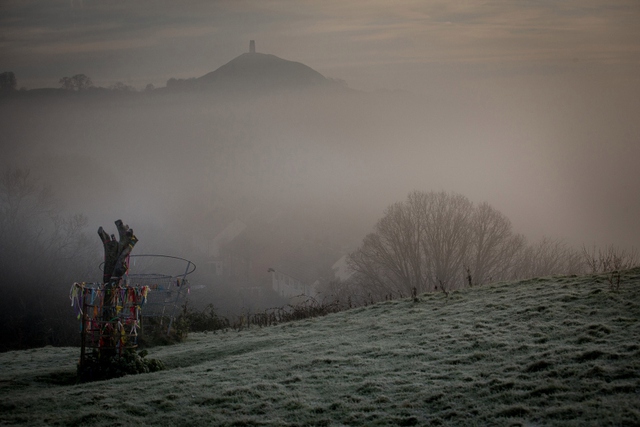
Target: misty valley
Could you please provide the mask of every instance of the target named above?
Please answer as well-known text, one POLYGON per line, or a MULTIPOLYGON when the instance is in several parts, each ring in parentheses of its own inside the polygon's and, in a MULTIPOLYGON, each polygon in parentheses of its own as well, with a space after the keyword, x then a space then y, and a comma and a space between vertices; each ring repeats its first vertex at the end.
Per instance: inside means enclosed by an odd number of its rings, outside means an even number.
MULTIPOLYGON (((596 168, 602 153, 586 150, 598 136, 588 131, 617 114, 593 102, 576 109, 556 85, 434 88, 428 95, 396 91, 360 92, 337 79, 328 79, 306 65, 255 52, 253 41, 251 50, 201 78, 168 79, 166 87, 139 90, 120 83, 101 89, 84 73, 60 79, 61 88, 16 90, 15 76, 0 93, 2 152, 0 163, 0 317, 1 409, 13 424, 113 425, 123 421, 173 425, 467 425, 467 421, 580 425, 583 420, 604 419, 614 424, 634 424, 640 419, 631 404, 638 392, 638 252, 634 247, 633 208, 638 202, 628 196, 633 156, 619 157, 618 176, 596 168), (586 118, 593 119, 579 131, 566 131, 586 118), (97 391, 127 399, 125 406, 97 391), (147 374, 133 386, 131 374, 147 374)), ((612 129, 621 144, 631 128, 612 129)))
POLYGON ((121 218, 134 227, 140 240, 134 253, 170 255, 190 260, 199 267, 191 277, 190 310, 214 309, 218 316, 231 319, 304 300, 320 304, 340 302, 348 307, 425 292, 446 291, 498 281, 588 271, 588 259, 616 256, 620 264, 634 264, 636 252, 590 244, 595 241, 554 234, 558 225, 541 215, 532 223, 529 205, 548 184, 543 174, 533 181, 526 176, 530 163, 542 161, 527 155, 538 142, 525 132, 536 126, 509 109, 510 96, 489 100, 484 92, 423 97, 401 92, 359 92, 323 77, 305 65, 250 52, 199 79, 168 81, 167 87, 142 91, 73 86, 71 78, 62 79, 63 89, 16 91, 0 98, 0 119, 3 136, 1 244, 5 323, 3 349, 49 344, 65 345, 77 342, 74 319, 66 314, 68 286, 73 282, 99 282, 101 255, 95 228, 121 218))

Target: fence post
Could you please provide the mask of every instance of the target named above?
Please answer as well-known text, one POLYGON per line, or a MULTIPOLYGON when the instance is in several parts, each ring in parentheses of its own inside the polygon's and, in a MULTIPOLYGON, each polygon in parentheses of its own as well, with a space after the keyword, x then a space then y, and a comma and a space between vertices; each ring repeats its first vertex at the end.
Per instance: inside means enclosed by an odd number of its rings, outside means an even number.
POLYGON ((86 307, 86 290, 84 287, 82 290, 82 314, 81 319, 82 317, 81 330, 81 351, 79 368, 79 372, 82 373, 84 369, 85 361, 86 334, 86 324, 87 320, 86 307))

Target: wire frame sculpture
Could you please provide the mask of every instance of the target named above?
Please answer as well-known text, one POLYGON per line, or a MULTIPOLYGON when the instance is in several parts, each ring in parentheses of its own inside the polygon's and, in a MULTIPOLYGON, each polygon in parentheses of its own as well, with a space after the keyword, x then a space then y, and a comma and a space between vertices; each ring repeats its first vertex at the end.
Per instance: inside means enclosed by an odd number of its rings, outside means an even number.
POLYGON ((81 323, 81 353, 79 371, 82 372, 88 355, 97 358, 121 356, 124 351, 137 348, 139 332, 141 327, 141 308, 145 303, 149 288, 141 287, 119 286, 115 288, 107 288, 101 283, 83 283, 73 283, 70 292, 71 303, 81 323), (105 305, 105 300, 111 302, 105 305))
POLYGON ((81 352, 79 372, 83 373, 85 365, 89 359, 101 359, 121 356, 126 350, 137 349, 144 323, 155 324, 166 330, 166 335, 170 334, 173 323, 178 314, 180 305, 184 303, 189 293, 190 285, 186 277, 195 271, 196 266, 191 261, 181 258, 163 255, 130 255, 128 264, 129 268, 120 280, 107 286, 103 283, 74 283, 70 290, 71 303, 81 323, 81 352), (145 318, 154 320, 150 322, 144 321, 145 318))
POLYGON ((168 334, 170 333, 174 322, 179 313, 180 306, 185 302, 190 292, 190 286, 187 276, 195 271, 196 267, 191 261, 178 257, 163 255, 130 255, 129 269, 123 278, 126 285, 138 289, 148 289, 144 307, 142 314, 143 318, 155 318, 154 323, 161 325, 166 324, 168 334))

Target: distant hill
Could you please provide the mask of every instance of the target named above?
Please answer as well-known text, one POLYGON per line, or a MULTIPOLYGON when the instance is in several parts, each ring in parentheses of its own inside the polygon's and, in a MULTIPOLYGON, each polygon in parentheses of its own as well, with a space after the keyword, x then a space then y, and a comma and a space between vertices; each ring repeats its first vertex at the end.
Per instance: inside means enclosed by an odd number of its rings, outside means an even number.
POLYGON ((445 294, 441 292, 421 295, 417 298, 388 301, 329 315, 265 328, 253 327, 241 331, 191 334, 184 344, 149 349, 150 357, 162 359, 168 370, 95 383, 73 385, 79 348, 46 348, 0 353, 0 407, 5 425, 69 425, 108 426, 126 419, 128 424, 145 425, 291 426, 295 425, 406 426, 444 425, 451 426, 531 426, 640 425, 639 397, 640 385, 640 268, 623 272, 619 291, 610 290, 607 275, 552 277, 466 289, 445 294))
POLYGON ((289 61, 270 54, 252 53, 244 53, 217 69, 197 79, 198 83, 214 86, 257 88, 280 88, 289 87, 293 88, 314 87, 331 83, 331 81, 325 78, 322 74, 299 62, 289 61))
MULTIPOLYGON (((247 90, 261 92, 266 91, 287 89, 332 88, 347 89, 346 83, 339 79, 327 78, 317 71, 302 63, 283 59, 271 54, 248 52, 240 55, 213 71, 202 76, 183 79, 172 78, 167 81, 166 89, 161 87, 150 92, 162 93, 167 89, 171 92, 195 92, 203 90, 212 90, 218 92, 228 92, 239 93, 247 90)), ((109 94, 126 95, 133 93, 148 93, 150 91, 120 90, 93 86, 81 91, 67 90, 59 88, 43 88, 20 91, 14 91, 8 94, 1 94, 0 98, 23 98, 43 95, 57 97, 61 95, 70 96, 92 96, 109 94)))

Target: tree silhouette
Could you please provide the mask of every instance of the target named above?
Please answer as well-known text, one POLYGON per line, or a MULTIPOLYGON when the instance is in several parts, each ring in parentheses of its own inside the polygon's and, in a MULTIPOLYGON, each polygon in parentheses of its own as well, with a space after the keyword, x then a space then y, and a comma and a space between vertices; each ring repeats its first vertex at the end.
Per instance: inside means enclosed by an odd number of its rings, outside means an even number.
POLYGON ((17 80, 13 72, 7 71, 9 72, 4 72, 0 74, 0 93, 9 93, 15 91, 17 87, 17 80))
POLYGON ((82 215, 66 215, 57 209, 53 192, 44 181, 33 176, 28 169, 2 169, 0 174, 0 284, 3 293, 0 302, 0 351, 44 345, 74 344, 77 340, 77 323, 69 314, 68 285, 79 278, 92 277, 99 257, 84 230, 88 219, 82 215))
POLYGON ((552 274, 580 272, 583 266, 578 253, 560 241, 545 239, 538 244, 529 246, 523 236, 513 232, 510 220, 486 203, 475 205, 464 196, 442 192, 416 192, 410 193, 407 200, 390 205, 375 226, 374 232, 366 236, 360 248, 349 255, 348 263, 354 274, 351 281, 377 297, 391 295, 409 296, 415 292, 438 290, 446 291, 463 286, 482 285, 493 281, 514 279, 552 274))
POLYGON ((64 77, 59 80, 62 88, 68 90, 76 91, 80 91, 85 90, 94 86, 90 78, 84 74, 77 74, 72 77, 64 77))

